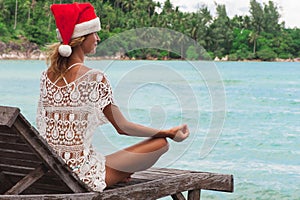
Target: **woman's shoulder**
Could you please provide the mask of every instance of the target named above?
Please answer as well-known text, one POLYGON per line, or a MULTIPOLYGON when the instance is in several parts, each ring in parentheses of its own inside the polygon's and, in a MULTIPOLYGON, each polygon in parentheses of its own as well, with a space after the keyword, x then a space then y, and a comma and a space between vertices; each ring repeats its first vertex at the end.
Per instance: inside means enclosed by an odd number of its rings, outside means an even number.
MULTIPOLYGON (((81 65, 80 67, 72 69, 69 71, 64 76, 66 79, 68 83, 74 82, 75 83, 83 81, 93 81, 102 82, 107 79, 105 73, 99 69, 91 68, 85 65, 81 65)), ((41 75, 41 80, 48 80, 52 82, 53 83, 57 79, 57 75, 56 77, 55 74, 48 69, 47 69, 43 71, 41 75)))
POLYGON ((97 79, 95 80, 99 82, 107 79, 107 77, 106 73, 99 69, 91 68, 90 69, 89 73, 92 77, 93 76, 97 79))

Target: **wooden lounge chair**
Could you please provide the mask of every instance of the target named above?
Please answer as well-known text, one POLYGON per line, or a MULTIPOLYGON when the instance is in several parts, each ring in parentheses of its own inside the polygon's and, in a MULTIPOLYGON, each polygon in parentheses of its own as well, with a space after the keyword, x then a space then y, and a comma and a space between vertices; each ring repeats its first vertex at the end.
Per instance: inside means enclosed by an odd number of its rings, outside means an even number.
POLYGON ((194 171, 160 168, 151 168, 145 171, 140 172, 133 174, 131 182, 119 184, 106 189, 101 193, 92 192, 92 190, 79 180, 77 176, 71 172, 69 168, 59 156, 51 149, 43 138, 39 135, 37 131, 23 116, 18 108, 0 106, 0 199, 100 199, 102 200, 107 199, 111 200, 116 199, 155 199, 170 195, 174 199, 185 199, 181 192, 188 191, 188 200, 200 199, 200 189, 229 192, 233 192, 233 175, 228 175, 194 171))

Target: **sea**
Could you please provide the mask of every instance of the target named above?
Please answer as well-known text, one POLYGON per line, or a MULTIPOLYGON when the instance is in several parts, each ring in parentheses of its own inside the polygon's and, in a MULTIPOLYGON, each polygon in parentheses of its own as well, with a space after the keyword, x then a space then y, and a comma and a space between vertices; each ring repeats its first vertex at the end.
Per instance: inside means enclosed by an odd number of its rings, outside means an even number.
MULTIPOLYGON (((129 121, 159 129, 169 128, 181 124, 187 124, 190 131, 189 138, 179 143, 169 140, 170 147, 169 152, 162 156, 155 166, 192 170, 225 174, 232 174, 234 178, 234 193, 201 190, 201 199, 221 199, 250 200, 254 199, 275 200, 300 200, 300 63, 294 62, 224 62, 202 61, 141 61, 89 60, 84 63, 89 67, 102 70, 106 75, 112 86, 115 102, 129 121)), ((45 61, 29 60, 0 60, 0 105, 18 107, 30 123, 35 126, 37 104, 39 97, 39 82, 41 72, 47 68, 45 61)), ((142 140, 142 138, 125 136, 120 136, 109 123, 98 128, 93 137, 93 144, 98 151, 105 155, 109 154, 142 140)))

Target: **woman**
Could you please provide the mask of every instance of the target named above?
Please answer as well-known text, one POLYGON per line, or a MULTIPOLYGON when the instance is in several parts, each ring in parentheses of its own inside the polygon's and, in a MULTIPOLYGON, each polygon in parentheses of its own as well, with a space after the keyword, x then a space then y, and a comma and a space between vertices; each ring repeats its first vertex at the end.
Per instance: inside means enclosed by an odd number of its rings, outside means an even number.
POLYGON ((164 153, 168 150, 167 137, 179 142, 188 137, 189 133, 187 126, 183 125, 164 130, 158 130, 133 123, 128 121, 122 114, 119 109, 114 103, 112 92, 109 82, 106 77, 101 71, 89 68, 84 63, 84 56, 88 54, 94 53, 100 39, 97 34, 100 29, 100 20, 96 15, 91 4, 87 3, 74 3, 72 4, 55 4, 51 6, 51 9, 56 21, 58 37, 62 43, 53 44, 49 49, 48 62, 49 68, 42 73, 41 80, 40 98, 38 106, 37 125, 39 131, 49 144, 62 158, 79 178, 91 188, 95 191, 101 192, 106 187, 122 181, 126 181, 134 172, 147 169, 153 165, 159 158, 164 153), (94 132, 97 127, 107 122, 111 123, 119 134, 123 134, 131 136, 148 137, 146 140, 110 155, 104 156, 95 151, 92 145, 92 137, 94 132))

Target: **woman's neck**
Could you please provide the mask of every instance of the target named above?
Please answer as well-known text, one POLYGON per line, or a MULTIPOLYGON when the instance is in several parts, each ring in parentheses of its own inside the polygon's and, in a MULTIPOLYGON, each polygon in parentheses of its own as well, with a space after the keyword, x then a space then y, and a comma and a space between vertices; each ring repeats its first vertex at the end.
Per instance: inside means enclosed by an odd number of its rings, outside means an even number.
POLYGON ((73 51, 72 55, 69 57, 68 62, 68 66, 69 66, 75 63, 84 63, 84 55, 76 52, 77 51, 73 51))
POLYGON ((84 59, 77 59, 69 58, 67 66, 69 67, 70 66, 76 63, 84 63, 84 59))

